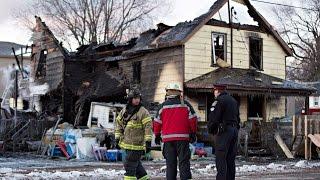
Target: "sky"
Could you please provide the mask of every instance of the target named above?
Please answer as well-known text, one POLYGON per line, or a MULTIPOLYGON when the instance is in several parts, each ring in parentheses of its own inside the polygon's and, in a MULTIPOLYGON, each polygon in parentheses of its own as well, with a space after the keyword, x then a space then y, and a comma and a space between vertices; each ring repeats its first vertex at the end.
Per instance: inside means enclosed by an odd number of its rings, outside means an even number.
MULTIPOLYGON (((7 41, 19 43, 24 45, 31 44, 30 40, 31 34, 30 30, 24 27, 16 21, 13 15, 15 11, 19 6, 23 6, 32 0, 0 0, 1 5, 0 8, 0 41, 7 41)), ((174 25, 180 22, 188 20, 192 20, 198 16, 208 11, 210 7, 216 0, 169 0, 171 4, 170 12, 161 15, 155 20, 154 24, 161 22, 170 25, 174 25)), ((270 12, 270 10, 274 5, 268 5, 261 3, 255 2, 251 2, 258 10, 262 15, 268 19, 271 24, 274 24, 275 21, 270 12)), ((267 0, 273 2, 282 2, 282 0, 267 0)), ((241 12, 245 14, 245 11, 241 12)), ((223 15, 223 12, 220 13, 223 15)), ((292 1, 298 1, 294 0, 292 1)))

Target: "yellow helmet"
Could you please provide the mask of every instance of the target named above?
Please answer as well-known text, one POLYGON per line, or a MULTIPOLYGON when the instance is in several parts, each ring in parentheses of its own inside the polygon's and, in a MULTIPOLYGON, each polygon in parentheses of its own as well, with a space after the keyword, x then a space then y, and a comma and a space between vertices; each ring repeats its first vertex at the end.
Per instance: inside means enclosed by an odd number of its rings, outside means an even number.
POLYGON ((181 84, 175 83, 171 83, 167 85, 166 90, 167 91, 168 90, 172 90, 181 91, 182 92, 183 91, 180 85, 181 84))

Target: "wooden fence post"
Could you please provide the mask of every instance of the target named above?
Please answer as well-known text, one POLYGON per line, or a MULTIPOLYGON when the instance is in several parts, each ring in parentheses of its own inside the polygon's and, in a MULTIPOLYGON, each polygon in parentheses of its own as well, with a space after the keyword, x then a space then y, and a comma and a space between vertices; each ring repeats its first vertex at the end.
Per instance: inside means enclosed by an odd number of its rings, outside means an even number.
POLYGON ((305 115, 304 124, 304 133, 305 147, 305 159, 308 160, 308 120, 307 115, 305 115))
POLYGON ((292 130, 293 140, 295 138, 296 134, 296 128, 295 115, 293 115, 292 120, 292 130))

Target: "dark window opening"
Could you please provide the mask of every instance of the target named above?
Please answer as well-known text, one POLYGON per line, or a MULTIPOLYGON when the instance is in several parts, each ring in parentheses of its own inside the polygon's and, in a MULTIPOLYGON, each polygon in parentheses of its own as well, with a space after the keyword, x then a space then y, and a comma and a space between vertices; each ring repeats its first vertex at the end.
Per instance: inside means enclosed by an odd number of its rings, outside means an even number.
POLYGON ((109 111, 109 117, 108 121, 109 123, 113 123, 114 121, 114 117, 115 119, 113 112, 114 111, 109 111))
POLYGON ((113 62, 109 62, 107 66, 107 69, 119 68, 119 65, 117 61, 111 61, 113 62))
POLYGON ((140 83, 141 81, 141 61, 137 61, 139 62, 134 62, 133 65, 133 82, 136 83, 140 83))
POLYGON ((248 99, 248 119, 251 120, 262 120, 263 118, 263 106, 264 98, 259 96, 249 96, 248 99))
POLYGON ((216 63, 218 58, 219 58, 225 61, 227 60, 226 53, 226 34, 218 33, 212 33, 212 65, 216 63))
POLYGON ((249 39, 249 46, 250 50, 249 54, 250 60, 250 68, 254 68, 260 70, 264 69, 263 68, 262 63, 263 65, 262 58, 263 55, 262 50, 262 40, 261 38, 251 37, 249 39))
POLYGON ((41 50, 40 54, 37 68, 36 72, 36 76, 37 78, 41 77, 45 77, 46 75, 46 62, 47 54, 47 50, 45 49, 46 50, 41 50))

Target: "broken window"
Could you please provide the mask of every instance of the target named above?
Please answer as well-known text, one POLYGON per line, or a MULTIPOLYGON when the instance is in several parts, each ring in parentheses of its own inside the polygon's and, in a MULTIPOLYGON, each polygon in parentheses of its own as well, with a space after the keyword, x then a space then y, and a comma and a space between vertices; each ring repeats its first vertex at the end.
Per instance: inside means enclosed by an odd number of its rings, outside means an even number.
POLYGON ((37 65, 36 75, 37 79, 39 77, 45 77, 46 75, 46 63, 47 51, 45 48, 43 51, 42 49, 39 56, 38 67, 37 65))
POLYGON ((213 32, 212 35, 212 65, 216 63, 218 58, 222 59, 222 60, 226 61, 226 34, 213 32))
POLYGON ((256 69, 261 70, 263 69, 262 62, 262 54, 263 56, 262 49, 262 39, 260 38, 254 37, 250 37, 249 40, 249 45, 250 53, 249 51, 250 63, 250 67, 252 67, 256 69))
POLYGON ((136 83, 140 83, 141 81, 141 61, 136 61, 138 62, 134 62, 133 65, 133 82, 136 83))

